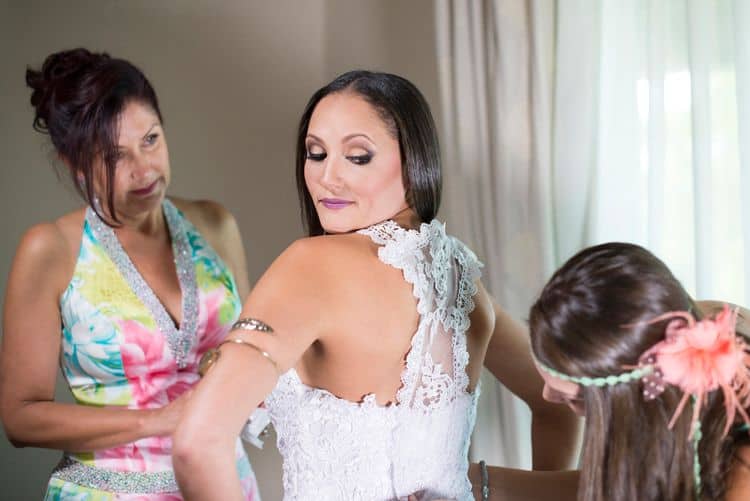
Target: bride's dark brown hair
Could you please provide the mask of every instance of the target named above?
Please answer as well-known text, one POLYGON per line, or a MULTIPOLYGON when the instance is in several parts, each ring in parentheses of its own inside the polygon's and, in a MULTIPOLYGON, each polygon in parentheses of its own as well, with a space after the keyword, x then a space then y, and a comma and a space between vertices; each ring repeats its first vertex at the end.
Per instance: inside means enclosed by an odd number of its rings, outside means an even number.
POLYGON ((411 82, 395 74, 357 70, 342 74, 313 94, 303 112, 298 128, 296 159, 296 177, 302 220, 309 236, 325 234, 304 178, 304 168, 307 157, 306 137, 311 118, 319 102, 328 95, 345 92, 361 97, 375 109, 393 137, 398 140, 401 154, 402 174, 408 204, 415 211, 421 222, 428 223, 436 216, 440 205, 442 186, 441 162, 437 132, 429 106, 421 92, 411 82))
MULTIPOLYGON (((622 373, 625 367, 634 366, 643 352, 664 338, 667 321, 647 323, 651 319, 669 311, 686 310, 700 317, 692 299, 664 263, 644 248, 627 243, 609 243, 588 248, 574 256, 554 274, 531 309, 529 318, 533 353, 540 362, 562 373, 573 376, 601 377, 622 373)), ((638 381, 603 387, 589 386, 582 387, 586 418, 578 499, 585 501, 717 500, 725 497, 727 473, 733 464, 737 444, 747 442, 747 432, 733 431, 723 438, 726 417, 721 392, 712 392, 702 415, 702 438, 699 445, 702 490, 698 498, 694 478, 693 444, 690 439, 692 411, 688 408, 670 430, 668 424, 682 396, 680 390, 670 386, 657 398, 651 401, 644 400, 642 384, 638 381)))

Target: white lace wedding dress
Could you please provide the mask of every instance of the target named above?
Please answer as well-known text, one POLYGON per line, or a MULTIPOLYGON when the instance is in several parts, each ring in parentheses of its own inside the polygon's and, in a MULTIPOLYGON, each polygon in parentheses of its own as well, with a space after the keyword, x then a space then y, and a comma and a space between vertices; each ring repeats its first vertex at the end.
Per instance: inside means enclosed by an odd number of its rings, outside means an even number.
POLYGON ((467 475, 469 438, 474 425, 478 390, 468 394, 466 333, 481 265, 474 254, 458 240, 446 235, 444 225, 437 221, 422 225, 419 230, 405 230, 390 220, 360 231, 380 246, 378 254, 381 261, 402 270, 404 278, 412 285, 420 317, 418 328, 413 337, 395 404, 378 406, 373 395, 367 395, 360 404, 343 400, 324 390, 305 386, 293 368, 282 375, 277 386, 265 402, 278 435, 278 447, 283 457, 283 482, 286 501, 313 500, 393 500, 422 490, 421 500, 439 499, 473 500, 467 475))

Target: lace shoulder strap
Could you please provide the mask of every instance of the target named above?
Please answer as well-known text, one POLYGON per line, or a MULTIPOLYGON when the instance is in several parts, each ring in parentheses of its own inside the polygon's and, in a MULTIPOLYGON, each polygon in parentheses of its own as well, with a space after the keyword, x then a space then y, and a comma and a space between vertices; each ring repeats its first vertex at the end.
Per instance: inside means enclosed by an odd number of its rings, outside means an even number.
POLYGON ((429 247, 429 238, 425 229, 430 225, 422 224, 420 230, 404 229, 392 220, 388 220, 358 231, 358 233, 369 236, 373 242, 379 245, 378 256, 381 261, 402 271, 405 280, 412 285, 414 295, 418 302, 418 312, 422 314, 426 313, 431 309, 432 298, 429 292, 432 288, 425 258, 428 254, 425 249, 429 247))
MULTIPOLYGON (((434 279, 440 322, 448 338, 431 337, 424 350, 429 354, 427 366, 434 360, 447 351, 451 353, 453 389, 459 394, 465 392, 469 386, 469 379, 466 369, 469 363, 466 333, 470 326, 470 315, 475 306, 473 297, 477 292, 477 281, 481 276, 482 264, 471 250, 462 242, 454 237, 445 235, 444 229, 439 238, 435 238, 431 249, 432 265, 431 272, 434 279), (450 339, 450 349, 446 350, 447 339, 450 339)), ((423 369, 422 380, 427 376, 423 369)), ((443 357, 446 367, 449 362, 443 357)))
POLYGON ((446 320, 447 326, 457 332, 464 332, 470 327, 469 316, 474 309, 475 305, 473 297, 477 292, 477 280, 481 278, 483 264, 471 250, 462 242, 454 237, 449 237, 452 242, 453 256, 458 266, 459 272, 455 300, 446 320))
POLYGON ((393 221, 389 220, 358 231, 358 233, 369 236, 373 242, 381 246, 377 253, 381 261, 403 271, 404 277, 414 288, 414 294, 418 301, 418 312, 423 314, 433 310, 440 310, 440 316, 447 327, 459 332, 465 331, 468 327, 468 316, 474 308, 473 296, 477 291, 475 282, 481 275, 482 264, 477 257, 463 242, 445 233, 445 224, 437 220, 422 224, 419 230, 404 229, 393 221))
POLYGON ((420 226, 419 230, 406 230, 391 220, 359 231, 380 246, 378 256, 381 261, 402 271, 405 280, 412 285, 421 319, 418 329, 413 338, 402 377, 402 387, 397 394, 397 401, 426 410, 438 406, 446 405, 467 388, 469 380, 465 370, 469 360, 465 333, 469 326, 469 315, 474 307, 473 295, 477 292, 476 281, 480 276, 482 265, 475 255, 460 241, 446 234, 444 223, 435 220, 420 226))

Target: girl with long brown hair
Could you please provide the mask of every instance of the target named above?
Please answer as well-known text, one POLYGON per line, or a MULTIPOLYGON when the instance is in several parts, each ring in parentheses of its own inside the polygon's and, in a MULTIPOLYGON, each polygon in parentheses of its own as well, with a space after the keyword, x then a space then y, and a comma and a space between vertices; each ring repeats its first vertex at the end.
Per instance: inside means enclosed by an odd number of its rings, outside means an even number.
POLYGON ((744 337, 737 334, 737 309, 723 308, 718 314, 705 316, 664 263, 648 251, 633 244, 611 243, 588 248, 576 255, 554 274, 529 312, 533 354, 545 382, 545 398, 567 404, 586 417, 578 498, 584 501, 750 499, 750 438, 747 431, 748 383, 747 351, 744 337))

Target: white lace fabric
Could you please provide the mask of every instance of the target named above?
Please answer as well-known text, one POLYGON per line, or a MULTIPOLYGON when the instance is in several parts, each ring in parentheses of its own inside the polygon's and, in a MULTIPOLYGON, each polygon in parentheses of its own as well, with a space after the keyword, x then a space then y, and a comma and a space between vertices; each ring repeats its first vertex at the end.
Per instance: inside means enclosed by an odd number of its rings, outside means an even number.
POLYGON ((392 405, 380 407, 371 393, 360 404, 339 398, 327 391, 306 386, 293 368, 282 376, 277 386, 266 401, 278 438, 278 446, 283 458, 283 482, 286 501, 321 500, 393 500, 422 491, 420 499, 443 499, 472 500, 471 486, 467 476, 469 439, 474 426, 479 389, 469 392, 469 380, 466 370, 469 360, 466 344, 466 334, 481 264, 473 253, 461 242, 445 233, 445 225, 436 220, 416 230, 405 230, 390 220, 360 231, 379 245, 378 254, 381 261, 402 271, 405 280, 412 285, 420 318, 401 377, 402 384, 392 405))

